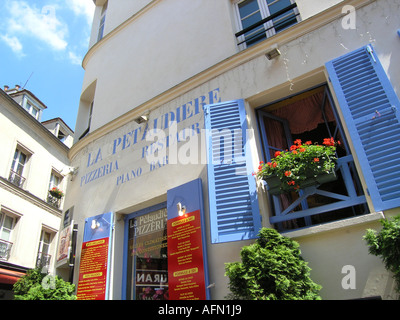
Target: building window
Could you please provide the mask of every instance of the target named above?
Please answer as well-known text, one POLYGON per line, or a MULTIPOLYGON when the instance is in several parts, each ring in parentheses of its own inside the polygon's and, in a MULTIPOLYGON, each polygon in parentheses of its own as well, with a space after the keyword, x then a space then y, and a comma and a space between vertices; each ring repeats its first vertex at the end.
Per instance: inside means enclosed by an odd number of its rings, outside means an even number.
POLYGON ((294 192, 271 195, 273 216, 269 220, 281 231, 300 228, 342 219, 368 213, 366 201, 350 150, 329 91, 326 86, 321 86, 272 104, 257 109, 263 143, 264 161, 271 161, 275 156, 276 151, 288 150, 295 140, 299 139, 303 142, 311 141, 322 145, 324 138, 332 138, 336 141, 340 141, 340 146, 337 147, 336 181, 306 188, 298 193, 294 192))
POLYGON ((52 235, 51 233, 45 230, 42 230, 40 239, 39 244, 37 259, 36 263, 36 267, 42 269, 44 268, 49 269, 51 257, 50 252, 50 247, 51 243, 52 235))
POLYGON ((236 35, 238 41, 238 45, 243 45, 250 46, 263 40, 297 23, 300 19, 296 3, 292 0, 246 0, 242 1, 238 1, 235 3, 238 20, 238 26, 240 30, 236 35))
POLYGON ((21 188, 23 187, 26 179, 24 176, 26 170, 25 169, 27 163, 29 158, 29 154, 20 148, 18 146, 15 151, 13 159, 9 177, 9 181, 15 185, 21 188))
POLYGON ((52 170, 49 183, 49 187, 48 191, 47 200, 48 203, 57 208, 60 208, 61 204, 62 197, 57 190, 62 191, 60 187, 61 185, 62 179, 63 179, 61 175, 59 174, 54 170, 52 170), (58 189, 56 190, 53 189, 58 189))
POLYGON ((128 233, 127 272, 126 296, 127 300, 168 300, 169 296, 168 289, 168 267, 167 244, 167 209, 163 208, 146 214, 136 216, 128 220, 128 233))
POLYGON ((36 107, 31 103, 27 100, 25 104, 25 108, 35 119, 40 120, 40 109, 36 107))
POLYGON ((4 213, 0 212, 0 260, 8 260, 10 255, 11 248, 13 244, 11 241, 12 230, 13 230, 15 223, 15 219, 12 217, 4 213))
POLYGON ((108 1, 106 1, 102 8, 101 16, 100 21, 98 36, 97 41, 99 41, 103 38, 104 32, 105 23, 107 7, 108 5, 108 1))
POLYGON ((83 138, 90 132, 90 128, 92 120, 93 111, 94 101, 92 101, 89 108, 88 118, 88 122, 86 130, 85 130, 79 138, 79 140, 83 138))

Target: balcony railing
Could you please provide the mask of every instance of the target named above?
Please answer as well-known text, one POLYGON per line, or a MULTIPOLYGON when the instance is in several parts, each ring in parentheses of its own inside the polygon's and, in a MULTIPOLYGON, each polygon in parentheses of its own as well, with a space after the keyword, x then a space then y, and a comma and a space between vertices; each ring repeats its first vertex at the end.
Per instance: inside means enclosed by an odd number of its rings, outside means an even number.
POLYGON ((7 261, 9 259, 11 250, 13 243, 11 242, 0 239, 0 260, 5 260, 7 261))
POLYGON ((51 259, 51 255, 42 252, 38 252, 36 263, 36 267, 40 269, 46 268, 48 271, 49 269, 51 259))
MULTIPOLYGON (((273 196, 273 200, 275 208, 275 216, 270 217, 270 222, 273 224, 277 224, 278 229, 282 230, 285 229, 281 224, 282 222, 295 221, 292 219, 309 218, 315 215, 332 213, 335 215, 340 209, 350 209, 350 215, 354 216, 358 214, 353 210, 353 207, 361 205, 366 205, 366 197, 362 194, 358 194, 353 173, 355 170, 353 156, 350 155, 339 158, 337 161, 336 171, 343 177, 343 187, 338 191, 329 191, 320 189, 319 186, 314 186, 306 188, 301 192, 299 198, 292 202, 286 209, 282 209, 281 202, 278 196, 273 196), (319 206, 311 207, 305 202, 309 197, 315 195, 320 196, 320 200, 332 200, 330 201, 321 201, 323 204, 319 206)), ((364 214, 368 211, 362 209, 360 214, 364 214)))
POLYGON ((278 11, 248 27, 236 33, 235 35, 238 40, 238 45, 245 43, 249 44, 253 44, 262 39, 266 37, 266 32, 273 29, 277 32, 284 29, 297 22, 297 16, 300 15, 293 10, 298 7, 296 3, 295 3, 278 11), (259 27, 263 25, 273 20, 273 26, 260 29, 259 27))
POLYGON ((12 170, 10 170, 9 181, 15 185, 21 188, 22 188, 25 182, 26 178, 23 177, 23 176, 16 172, 12 170))
POLYGON ((54 197, 54 196, 50 194, 50 192, 49 191, 47 198, 47 203, 58 209, 60 208, 61 204, 61 198, 54 197))

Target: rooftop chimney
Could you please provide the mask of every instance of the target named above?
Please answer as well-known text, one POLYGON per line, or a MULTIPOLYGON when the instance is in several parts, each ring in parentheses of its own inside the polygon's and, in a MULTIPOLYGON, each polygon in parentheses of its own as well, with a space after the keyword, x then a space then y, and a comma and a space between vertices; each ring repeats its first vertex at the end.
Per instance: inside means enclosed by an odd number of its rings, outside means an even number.
POLYGON ((9 88, 9 86, 8 85, 4 85, 4 91, 6 92, 9 88))

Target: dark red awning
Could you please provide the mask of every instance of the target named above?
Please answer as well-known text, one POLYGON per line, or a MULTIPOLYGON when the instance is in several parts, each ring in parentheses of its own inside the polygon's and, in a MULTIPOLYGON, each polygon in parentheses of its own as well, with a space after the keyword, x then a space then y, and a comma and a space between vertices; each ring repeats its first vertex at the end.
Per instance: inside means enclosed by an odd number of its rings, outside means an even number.
POLYGON ((9 284, 13 285, 16 282, 23 276, 26 274, 22 272, 20 272, 14 271, 2 268, 0 268, 0 283, 5 284, 9 284))

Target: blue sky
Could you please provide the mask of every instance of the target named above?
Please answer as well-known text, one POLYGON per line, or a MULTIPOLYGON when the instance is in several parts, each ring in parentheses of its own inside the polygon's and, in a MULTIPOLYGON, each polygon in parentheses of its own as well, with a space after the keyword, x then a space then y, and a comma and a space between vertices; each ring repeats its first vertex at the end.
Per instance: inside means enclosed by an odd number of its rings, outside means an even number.
POLYGON ((94 9, 93 0, 0 0, 0 86, 2 90, 5 84, 12 88, 16 85, 24 87, 38 97, 47 107, 42 116, 42 122, 60 116, 74 131, 84 71, 81 65, 83 57, 87 52, 94 9))

